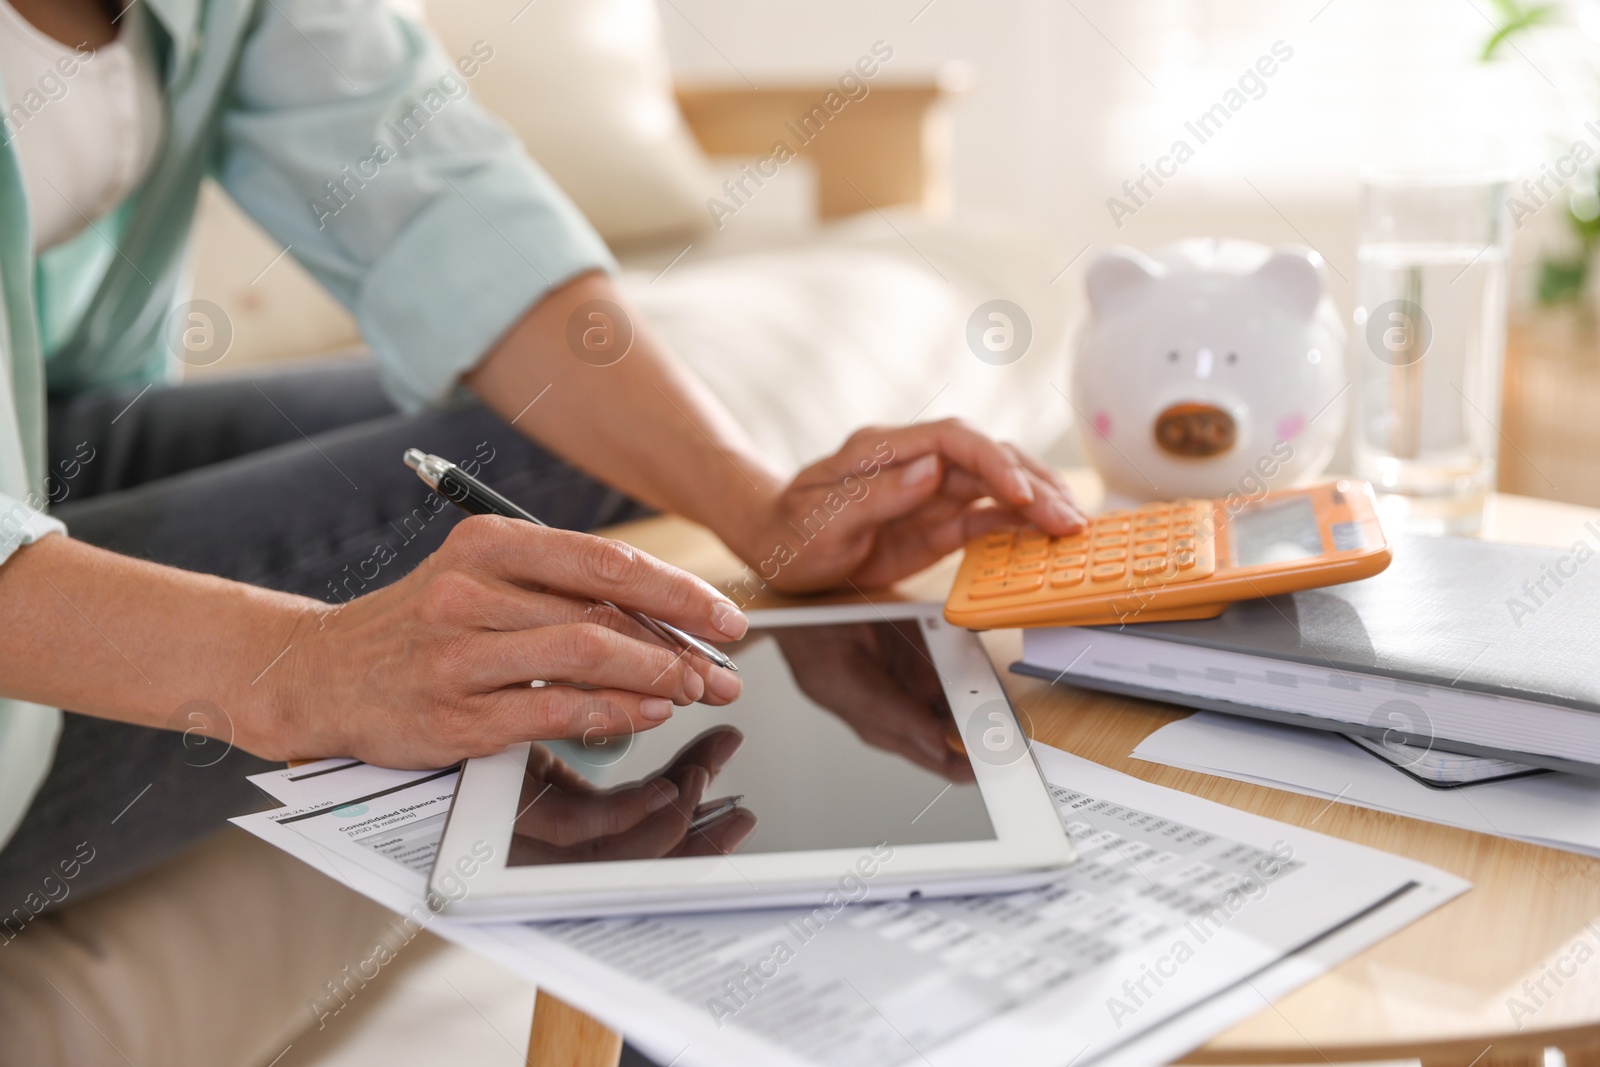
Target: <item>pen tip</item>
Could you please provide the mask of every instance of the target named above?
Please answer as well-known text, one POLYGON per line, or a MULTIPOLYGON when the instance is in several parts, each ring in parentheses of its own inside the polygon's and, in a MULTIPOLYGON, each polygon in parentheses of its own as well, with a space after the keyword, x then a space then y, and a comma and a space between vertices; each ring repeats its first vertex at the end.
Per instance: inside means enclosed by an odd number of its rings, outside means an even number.
POLYGON ((425 458, 427 454, 416 448, 409 448, 405 450, 403 457, 405 463, 410 469, 417 470, 425 458))

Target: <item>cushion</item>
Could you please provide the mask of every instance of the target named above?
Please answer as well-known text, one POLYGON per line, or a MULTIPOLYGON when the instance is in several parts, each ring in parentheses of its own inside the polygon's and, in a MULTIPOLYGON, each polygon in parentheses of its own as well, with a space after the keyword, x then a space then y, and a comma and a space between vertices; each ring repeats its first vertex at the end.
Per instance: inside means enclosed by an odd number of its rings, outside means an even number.
POLYGON ((432 942, 429 934, 404 942, 393 914, 279 850, 231 828, 211 841, 124 884, 36 919, 0 951, 0 1060, 44 1067, 120 1067, 131 1064, 171 1067, 255 1067, 272 1062, 287 1067, 286 1046, 320 1021, 333 1030, 354 1004, 377 1000, 391 967, 351 979, 346 969, 374 957, 377 944, 400 945, 401 959, 424 954, 408 946, 432 942), (343 998, 331 991, 337 981, 343 998))
POLYGON ((891 212, 892 226, 875 213, 832 226, 807 241, 752 251, 701 243, 665 270, 656 264, 624 273, 623 289, 653 327, 719 397, 767 455, 793 469, 835 449, 859 426, 959 416, 1064 465, 1076 458, 1070 405, 1057 390, 1067 381, 1067 300, 1049 281, 1060 268, 1042 260, 1025 235, 932 223, 909 212, 891 212), (982 303, 1005 299, 1025 310, 1033 337, 1020 358, 1000 365, 980 358, 968 341, 969 323, 982 303))
POLYGON ((613 246, 701 231, 711 224, 705 201, 716 188, 709 165, 677 108, 655 0, 428 0, 425 15, 453 58, 493 51, 470 81, 471 91, 516 131, 528 149, 613 246))

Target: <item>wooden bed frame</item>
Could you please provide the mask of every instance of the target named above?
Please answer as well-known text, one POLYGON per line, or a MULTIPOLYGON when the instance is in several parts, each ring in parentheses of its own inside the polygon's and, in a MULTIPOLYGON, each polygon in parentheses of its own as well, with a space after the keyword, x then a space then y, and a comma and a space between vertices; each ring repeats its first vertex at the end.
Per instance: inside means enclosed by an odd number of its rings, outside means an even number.
POLYGON ((836 107, 843 98, 834 84, 822 83, 754 89, 742 86, 680 86, 676 99, 688 126, 708 156, 766 158, 780 141, 812 164, 817 174, 818 216, 827 220, 889 206, 913 206, 933 215, 948 211, 950 142, 947 101, 962 90, 965 77, 960 66, 952 63, 928 80, 870 83, 868 95, 847 103, 823 122, 816 121, 829 114, 822 103, 832 94, 836 107), (802 129, 802 118, 817 116, 802 129))

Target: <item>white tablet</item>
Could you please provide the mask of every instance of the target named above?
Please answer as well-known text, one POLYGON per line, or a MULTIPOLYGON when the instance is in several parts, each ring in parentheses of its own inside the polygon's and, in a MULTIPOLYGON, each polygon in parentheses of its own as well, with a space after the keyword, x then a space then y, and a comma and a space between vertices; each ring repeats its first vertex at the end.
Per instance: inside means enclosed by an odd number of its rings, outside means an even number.
POLYGON ((1047 881, 1075 855, 989 658, 974 633, 946 624, 936 603, 801 608, 750 613, 751 632, 726 649, 739 665, 744 692, 733 705, 680 707, 665 725, 638 734, 516 745, 497 755, 471 760, 464 769, 429 882, 447 914, 470 919, 545 918, 813 904, 1016 890, 1047 881))

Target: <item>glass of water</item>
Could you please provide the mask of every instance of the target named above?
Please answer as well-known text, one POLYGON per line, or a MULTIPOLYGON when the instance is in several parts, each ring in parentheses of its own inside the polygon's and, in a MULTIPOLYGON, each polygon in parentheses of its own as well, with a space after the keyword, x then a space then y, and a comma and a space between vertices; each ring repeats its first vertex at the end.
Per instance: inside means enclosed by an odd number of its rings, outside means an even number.
POLYGON ((1512 174, 1500 171, 1450 175, 1368 171, 1363 171, 1359 287, 1351 370, 1355 390, 1353 446, 1357 474, 1374 485, 1390 528, 1423 533, 1472 533, 1481 528, 1488 495, 1494 484, 1498 450, 1510 228, 1506 203, 1512 174))

